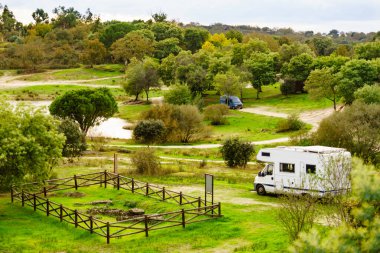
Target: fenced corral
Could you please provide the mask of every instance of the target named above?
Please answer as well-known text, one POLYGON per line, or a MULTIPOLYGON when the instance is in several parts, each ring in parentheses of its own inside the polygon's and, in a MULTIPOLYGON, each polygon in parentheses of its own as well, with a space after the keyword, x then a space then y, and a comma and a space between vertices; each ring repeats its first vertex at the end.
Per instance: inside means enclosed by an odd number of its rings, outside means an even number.
POLYGON ((214 204, 200 198, 169 190, 164 187, 139 181, 118 174, 106 172, 93 173, 58 179, 46 180, 43 185, 36 183, 31 183, 18 186, 13 186, 11 190, 11 202, 20 201, 22 206, 31 206, 35 211, 39 210, 43 212, 48 216, 59 218, 61 222, 67 222, 95 234, 105 237, 108 244, 111 238, 118 238, 139 233, 144 233, 147 237, 151 231, 168 228, 176 226, 181 226, 185 228, 187 224, 204 221, 216 218, 221 217, 221 203, 214 204), (134 217, 114 222, 107 222, 97 219, 92 216, 64 206, 47 198, 48 193, 83 187, 91 186, 98 185, 105 188, 109 185, 119 190, 121 189, 130 191, 134 193, 143 195, 163 201, 170 201, 189 208, 176 211, 157 214, 134 217))

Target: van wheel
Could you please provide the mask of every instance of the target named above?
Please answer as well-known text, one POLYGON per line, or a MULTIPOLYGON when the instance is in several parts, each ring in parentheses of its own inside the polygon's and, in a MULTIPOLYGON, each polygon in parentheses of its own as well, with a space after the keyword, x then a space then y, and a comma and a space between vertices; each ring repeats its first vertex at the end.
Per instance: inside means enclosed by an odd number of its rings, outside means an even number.
POLYGON ((257 193, 257 194, 262 196, 266 194, 266 193, 265 189, 263 185, 257 185, 256 189, 257 193))

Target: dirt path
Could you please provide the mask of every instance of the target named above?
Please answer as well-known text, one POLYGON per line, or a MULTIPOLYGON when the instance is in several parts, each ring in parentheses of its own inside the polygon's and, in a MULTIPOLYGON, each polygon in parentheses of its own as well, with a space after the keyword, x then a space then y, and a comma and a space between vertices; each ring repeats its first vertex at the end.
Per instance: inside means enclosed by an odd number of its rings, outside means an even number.
MULTIPOLYGON (((335 111, 331 108, 328 108, 324 109, 316 110, 304 112, 299 115, 299 118, 303 121, 313 126, 312 131, 315 131, 322 120, 332 114, 335 111)), ((261 106, 263 107, 245 108, 240 111, 251 113, 275 117, 286 118, 289 116, 286 113, 274 112, 270 110, 272 108, 261 106)))
POLYGON ((35 86, 48 85, 72 85, 88 87, 102 87, 115 88, 119 88, 119 86, 117 85, 109 85, 95 84, 91 84, 91 82, 106 80, 123 77, 123 75, 111 77, 97 78, 93 79, 81 80, 57 80, 35 81, 30 81, 16 80, 22 77, 27 77, 31 75, 14 76, 10 76, 6 75, 1 77, 0 78, 0 89, 18 88, 25 87, 35 86))

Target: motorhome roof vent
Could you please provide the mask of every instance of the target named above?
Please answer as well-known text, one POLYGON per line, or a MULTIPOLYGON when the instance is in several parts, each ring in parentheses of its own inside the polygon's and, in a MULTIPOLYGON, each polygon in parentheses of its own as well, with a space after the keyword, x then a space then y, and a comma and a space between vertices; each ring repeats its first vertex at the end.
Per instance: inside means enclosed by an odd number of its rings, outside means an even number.
POLYGON ((262 157, 263 156, 270 157, 270 153, 268 152, 261 152, 262 157))

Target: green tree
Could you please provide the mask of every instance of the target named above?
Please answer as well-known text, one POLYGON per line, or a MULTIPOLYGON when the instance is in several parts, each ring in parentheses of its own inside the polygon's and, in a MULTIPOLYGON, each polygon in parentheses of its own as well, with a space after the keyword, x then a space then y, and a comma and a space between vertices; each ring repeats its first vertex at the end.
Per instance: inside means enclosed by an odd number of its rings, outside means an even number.
POLYGON ((154 34, 156 41, 159 41, 167 39, 174 38, 178 39, 180 42, 183 38, 183 34, 182 29, 175 25, 175 24, 164 22, 156 22, 158 23, 153 23, 150 28, 150 29, 154 34))
POLYGON ((155 22, 165 22, 167 18, 167 14, 163 12, 160 12, 152 14, 152 17, 155 22))
POLYGON ((84 48, 82 52, 82 59, 84 63, 89 64, 92 68, 94 64, 99 64, 104 63, 107 53, 106 49, 102 43, 97 39, 93 39, 95 40, 88 40, 84 42, 84 48))
POLYGON ((314 54, 310 48, 305 44, 303 44, 299 42, 295 42, 291 44, 283 44, 280 49, 279 54, 280 59, 282 63, 288 62, 294 57, 302 54, 305 53, 310 55, 313 56, 314 54))
POLYGON ((16 48, 15 57, 16 61, 20 63, 19 67, 25 70, 30 71, 36 71, 41 68, 39 67, 43 64, 42 63, 46 56, 45 53, 45 49, 44 51, 43 45, 40 40, 34 40, 36 41, 31 41, 25 44, 20 44, 16 46, 16 48))
POLYGON ((168 38, 155 43, 154 48, 154 57, 161 60, 161 59, 165 58, 171 54, 176 55, 181 51, 181 48, 179 46, 179 40, 176 38, 168 38))
POLYGON ((143 120, 138 122, 133 131, 133 135, 134 137, 137 141, 141 141, 143 143, 150 144, 162 141, 162 136, 164 135, 165 129, 164 123, 160 120, 143 120))
POLYGON ((196 51, 202 47, 203 43, 207 40, 210 35, 208 31, 202 28, 197 28, 193 27, 195 28, 189 28, 185 29, 184 36, 184 43, 187 49, 194 53, 196 51))
POLYGON ((176 119, 178 126, 178 132, 179 138, 182 143, 187 143, 197 139, 199 135, 203 133, 203 123, 202 125, 203 118, 197 107, 193 105, 179 105, 174 117, 176 119))
POLYGON ((268 85, 274 83, 276 80, 275 63, 273 55, 264 53, 256 53, 252 54, 251 58, 245 61, 244 64, 247 69, 251 75, 251 82, 253 87, 257 90, 257 94, 256 98, 259 99, 259 93, 261 90, 262 85, 268 85))
POLYGON ((254 148, 252 144, 248 142, 244 142, 242 141, 237 138, 231 138, 233 139, 228 139, 224 141, 223 145, 220 150, 225 161, 228 167, 246 167, 247 164, 250 158, 254 152, 254 148))
POLYGON ((380 41, 376 41, 374 42, 360 43, 356 45, 355 45, 354 49, 355 53, 355 56, 360 59, 370 60, 373 59, 380 58, 380 41))
POLYGON ((378 84, 374 84, 376 85, 366 85, 356 91, 355 91, 354 95, 356 100, 363 102, 367 104, 380 104, 380 85, 378 84))
POLYGON ((108 25, 102 30, 99 33, 99 40, 108 48, 116 41, 119 39, 123 38, 126 34, 136 29, 136 27, 134 24, 127 22, 115 22, 117 23, 112 23, 108 25))
POLYGON ((318 69, 329 68, 335 73, 339 72, 342 66, 344 66, 346 62, 350 61, 349 57, 339 56, 334 55, 330 55, 328 56, 323 56, 315 58, 313 64, 313 68, 318 69))
POLYGON ((217 91, 219 91, 221 95, 225 95, 230 96, 237 95, 239 92, 239 77, 234 74, 234 73, 230 71, 225 74, 218 74, 214 77, 214 81, 215 85, 217 91))
POLYGON ((231 40, 236 39, 237 42, 241 43, 243 40, 243 35, 240 31, 236 30, 230 30, 226 32, 226 37, 231 40))
POLYGON ((60 6, 53 9, 53 13, 57 16, 52 20, 53 25, 55 28, 59 27, 65 29, 71 28, 76 26, 79 21, 81 20, 82 16, 79 11, 76 10, 72 7, 67 8, 63 6, 60 6))
POLYGON ((341 69, 339 73, 339 77, 340 79, 338 88, 339 92, 342 96, 347 104, 351 104, 354 100, 354 92, 358 89, 362 87, 366 84, 371 85, 373 84, 377 77, 377 71, 375 66, 368 61, 364 60, 351 60, 344 65, 341 69))
POLYGON ((312 69, 313 59, 311 55, 306 53, 303 53, 299 55, 292 58, 289 63, 285 63, 282 67, 281 69, 281 73, 283 74, 284 79, 295 83, 296 85, 296 91, 302 91, 303 89, 304 83, 307 78, 309 75, 312 69))
POLYGON ((305 83, 305 90, 310 94, 310 98, 315 99, 327 98, 329 100, 333 102, 334 111, 336 108, 336 103, 339 98, 338 89, 338 83, 339 85, 338 79, 333 72, 332 68, 324 68, 318 69, 312 71, 309 76, 305 83))
POLYGON ((0 126, 0 189, 9 191, 11 185, 28 181, 41 181, 49 178, 52 167, 56 165, 62 154, 62 148, 65 141, 65 137, 57 131, 58 122, 41 111, 23 106, 19 106, 15 108, 4 102, 0 102, 0 117, 2 118, 0 126))
POLYGON ((43 9, 37 8, 32 14, 32 16, 36 23, 37 24, 44 22, 48 22, 48 17, 49 19, 48 13, 46 13, 43 9))
POLYGON ((65 144, 64 144, 62 152, 62 155, 69 158, 70 159, 81 156, 82 152, 86 150, 86 145, 85 138, 83 134, 80 129, 79 124, 75 122, 70 119, 64 119, 58 127, 58 131, 63 134, 66 138, 65 144))
POLYGON ((190 89, 186 86, 188 85, 175 85, 171 87, 169 91, 167 91, 164 95, 164 101, 167 103, 176 105, 187 104, 191 104, 192 100, 192 95, 190 89))
POLYGON ((204 108, 204 118, 211 121, 211 125, 224 125, 228 123, 227 119, 225 116, 229 114, 229 108, 227 105, 223 104, 213 104, 204 108))
POLYGON ((134 57, 141 60, 146 56, 151 56, 154 50, 154 36, 152 32, 148 30, 143 31, 142 29, 137 31, 133 31, 129 33, 124 37, 118 40, 112 44, 111 48, 111 53, 115 60, 119 62, 124 62, 122 63, 129 62, 134 57))
POLYGON ((169 86, 174 83, 176 82, 176 69, 177 71, 176 57, 172 54, 170 54, 170 55, 163 59, 162 60, 159 69, 159 74, 161 79, 165 85, 169 86))
POLYGON ((321 56, 325 56, 329 55, 335 50, 336 46, 331 38, 322 36, 318 36, 320 37, 314 37, 310 42, 311 46, 313 47, 316 54, 316 55, 321 56))
POLYGON ((90 128, 113 116, 118 110, 117 102, 116 101, 108 88, 100 88, 96 89, 85 89, 69 91, 55 99, 49 107, 49 112, 53 115, 63 119, 70 119, 78 123, 82 132, 85 136, 90 128))

